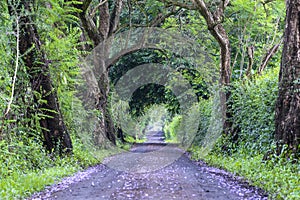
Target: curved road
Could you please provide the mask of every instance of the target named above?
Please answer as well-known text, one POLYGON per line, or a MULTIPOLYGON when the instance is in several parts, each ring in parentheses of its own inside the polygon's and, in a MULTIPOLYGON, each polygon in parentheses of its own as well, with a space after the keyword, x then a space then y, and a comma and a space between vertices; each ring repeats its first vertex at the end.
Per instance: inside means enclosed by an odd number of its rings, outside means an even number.
POLYGON ((167 200, 171 199, 188 200, 207 200, 212 199, 216 200, 245 199, 267 199, 266 194, 261 190, 254 187, 250 186, 240 178, 232 175, 222 170, 206 166, 204 163, 194 162, 189 159, 187 155, 174 145, 166 145, 163 141, 163 133, 155 131, 147 133, 147 143, 134 145, 130 152, 117 155, 106 159, 104 163, 96 167, 91 168, 68 179, 59 184, 55 185, 43 192, 34 195, 31 199, 88 200, 100 199, 101 200, 116 199, 121 200, 160 199, 167 200), (85 178, 80 178, 85 173, 85 178))

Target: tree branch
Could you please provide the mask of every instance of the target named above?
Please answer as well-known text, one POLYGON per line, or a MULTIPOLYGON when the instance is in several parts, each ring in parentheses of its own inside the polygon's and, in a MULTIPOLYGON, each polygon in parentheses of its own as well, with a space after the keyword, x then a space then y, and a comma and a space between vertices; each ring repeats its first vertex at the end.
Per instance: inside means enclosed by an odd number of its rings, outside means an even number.
POLYGON ((79 17, 82 23, 84 29, 87 33, 89 37, 94 43, 96 45, 100 43, 103 39, 99 33, 96 26, 92 20, 92 19, 87 16, 86 15, 86 14, 82 12, 82 13, 79 14, 79 17))
POLYGON ((119 23, 120 17, 122 10, 123 4, 123 0, 117 0, 117 2, 115 4, 113 11, 111 15, 110 22, 109 32, 109 36, 116 31, 119 23))
POLYGON ((86 13, 92 1, 93 0, 86 0, 81 4, 76 4, 73 6, 82 11, 78 14, 78 15, 81 21, 82 25, 84 29, 87 33, 89 37, 94 43, 96 45, 100 43, 105 38, 102 38, 98 31, 96 26, 91 17, 89 17, 86 13))
POLYGON ((264 0, 266 1, 262 1, 263 6, 264 5, 272 2, 276 0, 264 0))
POLYGON ((219 18, 218 22, 219 21, 223 20, 224 16, 224 11, 227 6, 228 5, 230 1, 228 0, 221 0, 219 6, 218 5, 218 10, 216 12, 218 18, 219 18))
POLYGON ((172 5, 187 9, 192 10, 197 10, 197 6, 194 5, 196 4, 190 5, 192 4, 183 3, 172 0, 160 0, 161 2, 172 5))
POLYGON ((171 16, 179 12, 182 8, 176 9, 176 8, 174 5, 172 9, 169 13, 165 14, 167 15, 162 15, 161 13, 153 20, 152 21, 151 23, 150 21, 150 27, 155 27, 159 25, 161 23, 166 19, 171 16))
POLYGON ((106 64, 107 68, 109 68, 115 64, 116 64, 119 59, 124 56, 138 51, 144 49, 148 49, 157 50, 163 52, 165 52, 162 49, 154 45, 150 46, 150 45, 145 46, 143 45, 137 45, 130 48, 126 49, 125 49, 120 52, 114 57, 110 59, 107 60, 106 64))
POLYGON ((106 3, 108 0, 103 0, 105 1, 101 1, 92 11, 90 15, 91 18, 93 18, 95 14, 99 7, 106 3))
POLYGON ((271 58, 272 58, 279 48, 279 47, 281 44, 283 40, 281 38, 281 41, 279 43, 275 45, 271 48, 270 48, 263 59, 262 64, 261 64, 257 73, 260 75, 261 75, 263 70, 264 70, 268 63, 271 58))
MULTIPOLYGON (((105 61, 105 64, 107 69, 113 65, 122 57, 131 53, 144 49, 150 49, 157 50, 164 53, 164 50, 156 45, 155 44, 147 43, 148 34, 151 34, 151 31, 146 34, 142 34, 144 35, 138 40, 140 41, 135 42, 136 44, 127 48, 122 48, 124 49, 114 55, 110 58, 105 61)), ((126 41, 126 44, 128 44, 128 41, 126 41)), ((128 37, 127 40, 129 40, 128 37)))
POLYGON ((109 4, 110 3, 106 2, 100 6, 99 7, 99 13, 100 11, 99 19, 99 23, 98 32, 103 40, 107 38, 108 38, 109 31, 110 25, 110 19, 109 4))
POLYGON ((82 5, 81 5, 79 9, 82 10, 83 13, 86 13, 87 10, 90 5, 90 2, 91 4, 92 0, 85 0, 82 5))
POLYGON ((255 47, 251 45, 251 47, 250 45, 247 49, 248 59, 249 60, 248 65, 246 72, 246 76, 249 78, 251 76, 251 72, 253 64, 254 48, 255 47))
POLYGON ((207 23, 209 29, 210 29, 214 28, 215 24, 215 21, 212 13, 210 12, 205 3, 203 0, 193 0, 197 6, 198 9, 200 13, 205 19, 207 23))

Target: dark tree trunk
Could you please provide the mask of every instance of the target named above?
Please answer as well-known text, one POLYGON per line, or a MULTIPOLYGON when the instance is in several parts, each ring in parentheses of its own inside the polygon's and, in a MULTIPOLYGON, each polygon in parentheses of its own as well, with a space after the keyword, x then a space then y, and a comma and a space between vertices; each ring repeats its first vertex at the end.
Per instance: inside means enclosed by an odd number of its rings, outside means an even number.
POLYGON ((19 39, 19 50, 27 70, 30 76, 30 79, 32 90, 41 95, 41 99, 35 95, 34 99, 34 103, 38 108, 39 112, 46 116, 40 119, 40 126, 41 126, 45 142, 46 149, 50 152, 59 150, 60 153, 66 153, 71 152, 72 148, 71 140, 68 132, 63 120, 62 114, 61 114, 57 97, 55 90, 52 86, 50 73, 45 54, 41 49, 41 42, 34 22, 26 12, 30 13, 34 0, 11 1, 7 0, 10 15, 19 19, 20 34, 19 39))
POLYGON ((125 143, 125 139, 124 136, 123 131, 119 126, 117 129, 117 137, 122 141, 120 142, 125 143))
POLYGON ((285 31, 284 36, 284 45, 282 55, 281 65, 279 77, 279 92, 277 101, 276 105, 275 124, 275 136, 278 146, 278 155, 282 149, 282 145, 287 145, 289 151, 288 154, 294 153, 296 156, 299 152, 300 138, 300 1, 296 0, 287 0, 286 23, 285 31))

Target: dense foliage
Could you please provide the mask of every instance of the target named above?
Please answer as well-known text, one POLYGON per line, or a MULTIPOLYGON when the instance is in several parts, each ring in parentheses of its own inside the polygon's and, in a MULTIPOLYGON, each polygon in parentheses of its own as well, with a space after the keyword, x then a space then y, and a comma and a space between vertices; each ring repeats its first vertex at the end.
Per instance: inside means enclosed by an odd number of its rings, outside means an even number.
MULTIPOLYGON (((199 140, 195 140, 193 145, 190 150, 194 159, 203 159, 207 162, 213 165, 236 173, 247 178, 251 183, 263 188, 272 193, 272 198, 285 199, 297 199, 299 196, 299 178, 298 180, 299 166, 298 161, 291 157, 286 161, 286 153, 284 149, 280 155, 276 155, 275 150, 276 147, 274 135, 275 100, 277 96, 278 68, 267 70, 263 75, 250 80, 245 80, 241 83, 236 81, 232 88, 231 108, 234 114, 232 118, 234 131, 237 136, 234 141, 232 139, 235 135, 231 136, 221 136, 215 144, 212 150, 208 153, 205 145, 199 140)), ((207 106, 200 110, 201 114, 199 120, 201 129, 198 133, 198 137, 202 135, 210 135, 208 121, 207 117, 212 110, 211 106, 207 106), (203 133, 202 130, 209 131, 203 133)), ((208 105, 211 102, 206 101, 208 105)))
MULTIPOLYGON (((116 145, 128 151, 132 143, 145 141, 145 132, 151 127, 160 127, 164 131, 167 143, 180 143, 182 147, 189 147, 193 157, 244 176, 253 183, 271 192, 275 198, 297 199, 299 195, 299 160, 285 151, 288 146, 283 146, 279 154, 275 152, 277 142, 274 137, 275 125, 275 105, 278 94, 278 78, 284 20, 284 1, 232 0, 226 8, 221 19, 216 25, 223 27, 231 47, 230 56, 231 83, 225 88, 221 88, 218 81, 223 74, 215 73, 220 63, 220 45, 208 28, 208 24, 196 8, 190 9, 174 5, 168 0, 122 1, 103 1, 101 5, 96 1, 78 1, 46 0, 28 1, 9 1, 0 3, 0 55, 0 113, 0 199, 22 198, 78 170, 101 162, 102 158, 116 152, 110 149, 117 136, 116 145), (91 86, 83 74, 82 60, 101 40, 107 42, 106 37, 114 38, 118 33, 141 27, 159 27, 174 33, 181 33, 199 48, 204 48, 208 60, 214 61, 208 66, 202 65, 197 67, 193 59, 186 59, 175 53, 142 48, 124 55, 110 66, 105 78, 110 80, 97 80, 91 86), (150 63, 158 63, 165 67, 170 67, 189 84, 196 99, 188 110, 181 106, 179 100, 170 88, 157 84, 147 84, 134 91, 129 102, 119 99, 114 89, 121 77, 137 66, 150 63), (59 139, 56 147, 47 151, 46 131, 41 121, 53 118, 45 113, 62 113, 60 122, 65 125, 72 141, 72 148, 69 154, 56 149, 62 149, 59 139), (32 74, 36 74, 40 69, 33 69, 26 65, 27 58, 33 51, 35 58, 32 62, 34 66, 47 66, 48 71, 39 75, 48 75, 52 87, 49 92, 33 87, 32 74), (25 53, 20 56, 20 30, 26 26, 22 23, 24 19, 31 20, 29 24, 36 28, 36 44, 27 49, 25 53), (222 95, 224 91, 228 92, 227 106, 231 124, 230 135, 223 135, 222 106, 222 95), (56 94, 57 110, 47 110, 41 106, 49 103, 44 99, 50 94, 56 94), (107 28, 105 20, 108 14, 111 25, 107 28), (104 3, 108 5, 106 16, 103 16, 104 3), (110 133, 105 132, 108 124, 114 132, 110 133), (95 85, 101 92, 95 95, 93 90, 95 85), (84 2, 90 2, 86 9, 84 2), (108 118, 113 124, 106 123, 108 118), (108 33, 102 33, 106 27, 108 33), (101 97, 96 99, 93 95, 101 97)), ((207 1, 208 11, 216 13, 219 1, 207 1)), ((180 80, 173 77, 172 84, 176 84, 180 80)), ((157 79, 165 75, 156 73, 157 79)), ((141 77, 134 77, 136 81, 141 77)), ((54 138, 56 133, 51 133, 54 138)))
POLYGON ((232 118, 233 128, 238 136, 237 142, 238 148, 242 146, 252 151, 256 152, 264 153, 271 147, 274 142, 273 132, 274 134, 274 125, 275 103, 277 95, 278 67, 273 70, 269 70, 267 73, 252 80, 248 80, 241 84, 236 82, 233 86, 231 98, 231 109, 234 114, 232 118))
MULTIPOLYGON (((79 170, 95 164, 99 163, 105 155, 109 155, 111 151, 100 150, 95 147, 88 148, 85 142, 77 131, 85 116, 86 111, 76 94, 76 88, 80 81, 78 77, 80 69, 78 64, 80 54, 84 54, 84 51, 80 51, 82 43, 79 42, 81 33, 80 28, 76 26, 78 19, 69 13, 77 11, 61 1, 38 1, 34 10, 31 14, 38 28, 41 41, 41 51, 45 52, 50 70, 53 85, 58 95, 61 110, 63 114, 65 123, 70 131, 74 148, 71 155, 67 157, 56 154, 59 152, 50 152, 46 151, 43 137, 39 120, 48 117, 43 114, 43 110, 40 109, 39 104, 44 102, 42 94, 32 90, 27 69, 23 61, 24 55, 18 55, 18 32, 14 32, 20 16, 10 16, 8 12, 6 3, 1 2, 2 13, 0 19, 1 28, 0 33, 0 49, 2 57, 0 60, 0 69, 1 73, 0 78, 0 105, 2 114, 7 113, 1 116, 0 127, 0 199, 11 199, 22 198, 42 189, 47 185, 51 184, 63 177, 71 174, 79 170), (53 9, 45 8, 51 4, 53 9), (37 99, 37 103, 34 103, 34 99, 37 99)), ((87 140, 90 142, 91 138, 87 140)))

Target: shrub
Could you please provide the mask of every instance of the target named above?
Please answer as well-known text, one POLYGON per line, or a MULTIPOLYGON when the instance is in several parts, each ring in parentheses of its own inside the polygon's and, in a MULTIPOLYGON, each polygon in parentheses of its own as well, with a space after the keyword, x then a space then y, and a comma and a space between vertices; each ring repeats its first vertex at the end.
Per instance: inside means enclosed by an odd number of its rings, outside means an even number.
POLYGON ((239 82, 234 82, 230 101, 231 109, 231 113, 233 113, 232 121, 234 130, 237 131, 238 137, 239 147, 243 146, 250 150, 264 152, 270 147, 273 140, 273 133, 275 128, 274 123, 275 105, 277 94, 277 88, 279 68, 275 68, 252 80, 247 80, 242 84, 239 82))
POLYGON ((180 115, 176 115, 176 116, 172 118, 171 122, 167 123, 164 127, 164 131, 167 143, 168 142, 177 142, 177 132, 180 130, 178 129, 182 119, 182 116, 180 115))

